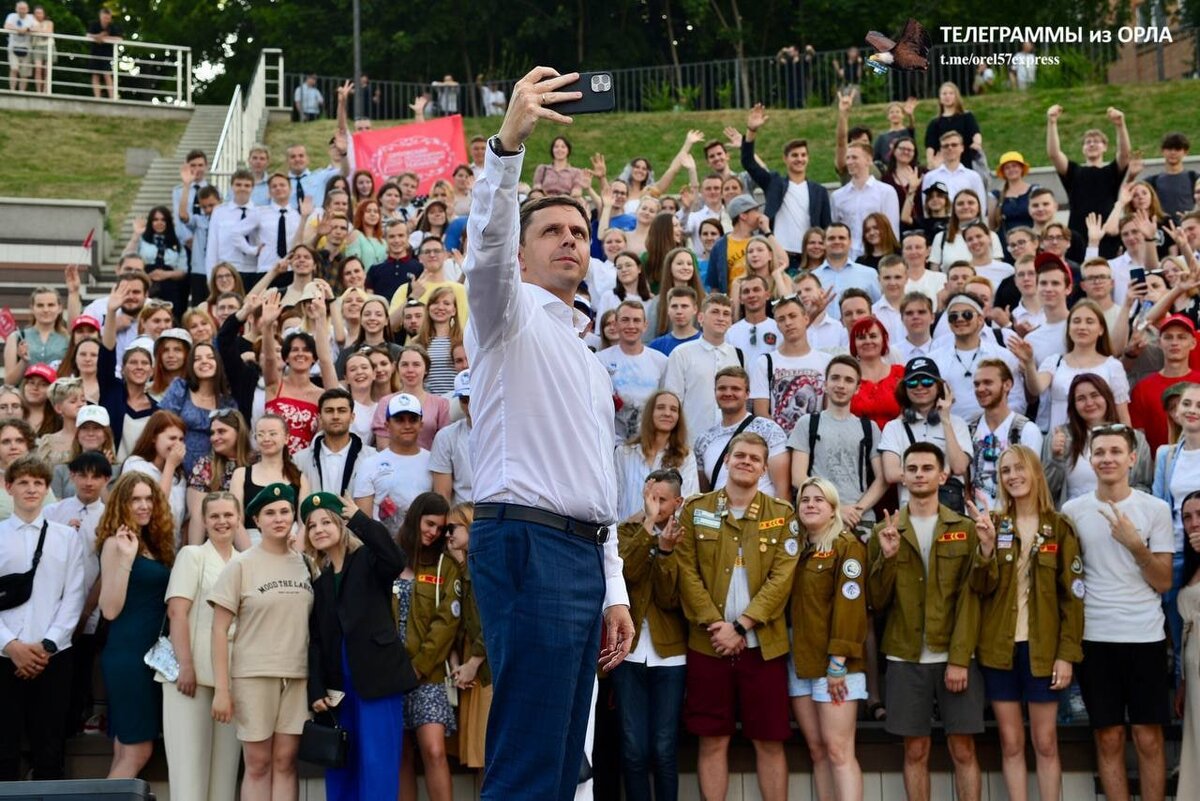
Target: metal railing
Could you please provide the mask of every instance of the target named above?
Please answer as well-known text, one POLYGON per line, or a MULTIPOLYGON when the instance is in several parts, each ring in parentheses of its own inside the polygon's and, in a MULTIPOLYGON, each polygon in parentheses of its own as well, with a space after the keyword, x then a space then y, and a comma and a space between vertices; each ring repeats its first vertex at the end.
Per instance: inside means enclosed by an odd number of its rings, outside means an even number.
POLYGON ((228 196, 230 176, 244 164, 249 150, 256 141, 269 109, 288 108, 282 88, 284 83, 284 59, 281 49, 267 48, 261 51, 258 63, 244 93, 239 85, 231 99, 209 172, 209 178, 220 190, 223 196, 228 196))
POLYGON ((52 97, 85 97, 189 107, 192 103, 192 56, 190 47, 145 42, 128 38, 110 43, 111 56, 93 52, 102 46, 85 36, 3 32, 0 60, 0 90, 52 97))
MULTIPOLYGON (((878 77, 864 63, 856 67, 847 65, 847 50, 801 51, 797 60, 789 60, 783 54, 714 61, 617 69, 612 70, 617 112, 740 109, 758 101, 779 108, 823 107, 836 103, 837 92, 855 89, 863 102, 935 97, 942 82, 954 81, 966 95, 982 91, 996 91, 1009 85, 1008 61, 1019 47, 979 44, 945 44, 931 48, 927 73, 891 71, 878 77), (984 86, 979 62, 992 60, 993 82, 984 86)), ((513 79, 439 86, 429 83, 372 80, 363 100, 363 115, 375 119, 399 119, 412 116, 409 107, 418 96, 428 97, 427 117, 450 112, 479 117, 489 113, 503 113, 503 100, 511 94, 513 79), (489 109, 485 91, 502 95, 500 105, 489 109)), ((1043 58, 1058 58, 1059 64, 1038 67, 1037 85, 1067 87, 1110 82, 1110 68, 1152 46, 1084 41, 1077 44, 1048 44, 1036 46, 1035 54, 1043 58)), ((1165 79, 1196 76, 1200 64, 1200 39, 1195 28, 1173 31, 1174 46, 1186 49, 1186 67, 1161 76, 1165 79)), ((337 89, 347 78, 318 75, 317 87, 325 99, 324 114, 333 116, 337 89)), ((285 89, 288 100, 306 76, 298 73, 286 74, 285 89)), ((873 51, 863 46, 859 50, 864 61, 873 51)))

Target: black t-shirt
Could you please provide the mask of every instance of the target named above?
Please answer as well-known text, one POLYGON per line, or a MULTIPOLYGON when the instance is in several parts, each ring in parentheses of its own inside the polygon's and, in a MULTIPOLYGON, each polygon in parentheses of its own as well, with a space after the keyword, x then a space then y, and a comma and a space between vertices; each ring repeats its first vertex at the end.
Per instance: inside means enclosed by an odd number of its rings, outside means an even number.
MULTIPOLYGON (((1101 167, 1092 167, 1081 165, 1074 161, 1069 161, 1066 173, 1060 175, 1070 205, 1068 226, 1072 232, 1072 243, 1068 252, 1068 258, 1073 261, 1082 261, 1087 247, 1087 231, 1086 220, 1089 213, 1098 213, 1103 221, 1107 218, 1118 198, 1119 188, 1126 172, 1113 161, 1101 167)), ((1120 251, 1121 242, 1119 236, 1106 236, 1100 241, 1099 256, 1108 259, 1115 257, 1120 251)))
POLYGON ((369 290, 390 300, 401 286, 418 277, 424 271, 420 261, 411 258, 398 260, 389 258, 384 261, 373 266, 368 270, 366 278, 366 285, 369 290))
POLYGON ((949 131, 955 131, 961 134, 963 138, 964 153, 962 159, 965 164, 973 159, 968 152, 975 135, 981 132, 977 122, 970 111, 949 116, 938 116, 929 122, 926 132, 925 141, 925 147, 936 152, 940 151, 940 137, 949 131))
MULTIPOLYGON (((101 34, 106 34, 110 36, 123 36, 123 31, 113 20, 105 29, 98 20, 94 20, 87 26, 87 33, 92 35, 101 34)), ((108 42, 101 42, 93 41, 91 45, 91 54, 95 56, 111 57, 113 54, 113 44, 108 42)))

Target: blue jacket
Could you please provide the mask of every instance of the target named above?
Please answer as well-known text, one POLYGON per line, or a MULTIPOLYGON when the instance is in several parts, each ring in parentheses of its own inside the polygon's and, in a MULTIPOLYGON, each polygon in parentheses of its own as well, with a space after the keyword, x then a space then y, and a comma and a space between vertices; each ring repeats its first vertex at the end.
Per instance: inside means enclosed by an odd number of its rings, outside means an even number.
POLYGON ((708 265, 704 278, 705 291, 728 293, 727 278, 728 274, 727 255, 727 244, 728 234, 717 240, 714 244, 709 256, 708 265))
MULTIPOLYGON (((786 176, 778 172, 765 169, 755 159, 755 146, 752 140, 744 139, 741 148, 741 163, 752 179, 764 191, 765 201, 764 212, 769 219, 774 230, 775 218, 782 204, 790 183, 786 176)), ((827 227, 831 221, 831 207, 829 195, 824 186, 812 180, 807 180, 809 195, 809 214, 812 225, 823 228, 827 227)))

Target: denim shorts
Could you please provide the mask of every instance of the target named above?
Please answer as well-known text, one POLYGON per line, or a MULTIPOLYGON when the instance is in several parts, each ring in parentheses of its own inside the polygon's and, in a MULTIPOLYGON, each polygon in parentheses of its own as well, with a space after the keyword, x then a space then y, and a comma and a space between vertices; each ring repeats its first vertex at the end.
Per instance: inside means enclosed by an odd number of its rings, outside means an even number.
POLYGON ((1032 674, 1028 642, 1017 642, 1014 647, 1012 668, 1007 670, 981 666, 985 687, 987 701, 1039 703, 1058 703, 1061 691, 1051 690, 1051 676, 1036 677, 1032 674))
MULTIPOLYGON (((814 702, 821 703, 831 703, 832 699, 829 693, 827 679, 823 677, 816 679, 805 679, 796 677, 794 671, 789 670, 788 692, 789 698, 811 696, 814 702)), ((849 673, 845 678, 848 693, 846 697, 848 701, 866 700, 868 696, 865 673, 849 673)))

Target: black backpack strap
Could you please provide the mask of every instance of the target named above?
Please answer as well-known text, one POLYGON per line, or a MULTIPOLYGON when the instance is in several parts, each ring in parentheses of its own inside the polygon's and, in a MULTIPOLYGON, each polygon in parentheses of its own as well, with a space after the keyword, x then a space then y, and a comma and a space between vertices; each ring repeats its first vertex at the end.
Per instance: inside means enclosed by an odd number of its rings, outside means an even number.
POLYGON ((871 420, 864 416, 859 418, 863 431, 863 437, 860 443, 858 471, 861 478, 860 488, 864 491, 874 481, 874 474, 870 464, 870 451, 872 440, 871 420))
POLYGON ((743 350, 740 348, 735 347, 736 352, 738 360, 740 366, 744 369, 745 363, 745 358, 743 350))
POLYGON ((903 421, 903 425, 911 445, 917 444, 916 443, 915 437, 911 428, 907 421, 903 421))
POLYGON ((709 485, 710 489, 714 488, 725 458, 728 453, 733 439, 743 432, 756 417, 753 413, 750 413, 734 431, 725 445, 717 459, 711 471, 709 485))
POLYGON ((33 557, 30 573, 35 574, 42 555, 44 543, 48 528, 48 521, 44 520, 39 536, 38 542, 33 557))
POLYGON ((809 456, 809 461, 807 473, 810 477, 812 475, 813 465, 815 454, 815 446, 820 437, 818 432, 820 420, 820 412, 816 412, 810 415, 808 434, 809 456))
POLYGON ((766 360, 768 391, 768 409, 769 413, 773 413, 773 359, 771 353, 767 352, 765 355, 766 360))

